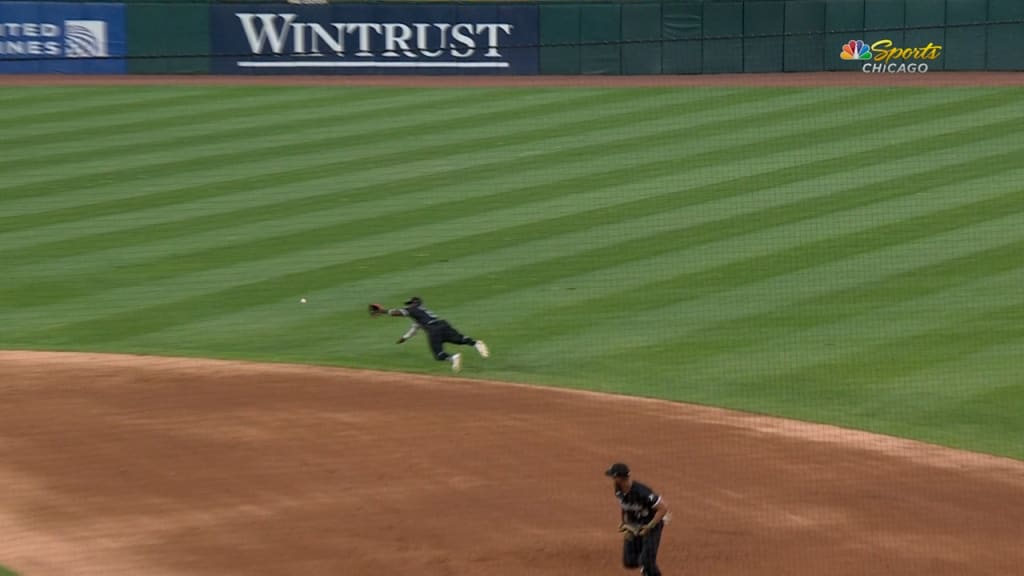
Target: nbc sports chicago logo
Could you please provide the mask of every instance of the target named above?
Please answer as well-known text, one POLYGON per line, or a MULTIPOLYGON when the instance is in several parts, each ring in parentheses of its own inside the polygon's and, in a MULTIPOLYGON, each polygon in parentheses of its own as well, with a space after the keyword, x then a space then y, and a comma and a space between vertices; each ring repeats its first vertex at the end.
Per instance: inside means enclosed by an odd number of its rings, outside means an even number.
POLYGON ((840 58, 845 61, 852 61, 863 62, 861 69, 864 73, 925 73, 929 70, 928 61, 933 61, 940 57, 943 47, 930 42, 925 46, 904 48, 895 46, 890 39, 881 39, 868 46, 863 40, 851 40, 843 45, 840 54, 840 58))

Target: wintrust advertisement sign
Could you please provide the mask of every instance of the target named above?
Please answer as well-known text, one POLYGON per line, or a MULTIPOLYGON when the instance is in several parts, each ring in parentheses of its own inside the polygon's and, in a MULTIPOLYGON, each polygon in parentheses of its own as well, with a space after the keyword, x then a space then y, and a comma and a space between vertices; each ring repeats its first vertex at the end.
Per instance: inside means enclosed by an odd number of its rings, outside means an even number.
POLYGON ((109 74, 124 73, 126 67, 124 57, 126 53, 124 7, 120 4, 57 3, 37 2, 0 2, 0 73, 28 73, 109 74))
POLYGON ((211 39, 214 56, 213 71, 217 73, 280 74, 284 73, 429 74, 536 74, 538 66, 538 14, 536 5, 357 5, 347 4, 312 6, 254 4, 211 6, 211 39))

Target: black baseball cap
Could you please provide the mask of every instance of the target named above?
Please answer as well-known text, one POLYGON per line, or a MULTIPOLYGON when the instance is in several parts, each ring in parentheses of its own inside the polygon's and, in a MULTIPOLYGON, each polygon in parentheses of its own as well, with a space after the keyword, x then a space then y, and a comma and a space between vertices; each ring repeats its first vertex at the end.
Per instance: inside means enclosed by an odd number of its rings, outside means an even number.
POLYGON ((403 304, 406 305, 411 305, 423 303, 421 298, 417 296, 413 296, 403 304))
POLYGON ((629 467, 624 463, 619 462, 613 464, 605 471, 605 475, 611 477, 629 477, 630 473, 629 467))

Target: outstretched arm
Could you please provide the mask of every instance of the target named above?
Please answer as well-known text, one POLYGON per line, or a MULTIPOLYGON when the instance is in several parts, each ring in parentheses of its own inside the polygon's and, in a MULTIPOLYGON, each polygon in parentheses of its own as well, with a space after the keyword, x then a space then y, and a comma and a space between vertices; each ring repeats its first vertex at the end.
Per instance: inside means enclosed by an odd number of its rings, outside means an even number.
POLYGON ((397 344, 401 344, 413 337, 416 334, 420 327, 414 323, 409 329, 397 342, 397 344))

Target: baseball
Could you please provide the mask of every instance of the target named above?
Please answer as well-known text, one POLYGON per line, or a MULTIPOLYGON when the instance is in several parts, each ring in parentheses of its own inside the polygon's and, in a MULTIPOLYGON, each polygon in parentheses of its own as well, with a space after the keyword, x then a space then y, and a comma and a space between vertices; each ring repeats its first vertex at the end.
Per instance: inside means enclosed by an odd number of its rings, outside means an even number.
POLYGON ((301 298, 300 301, 300 303, 305 304, 307 302, 306 298, 301 298))

